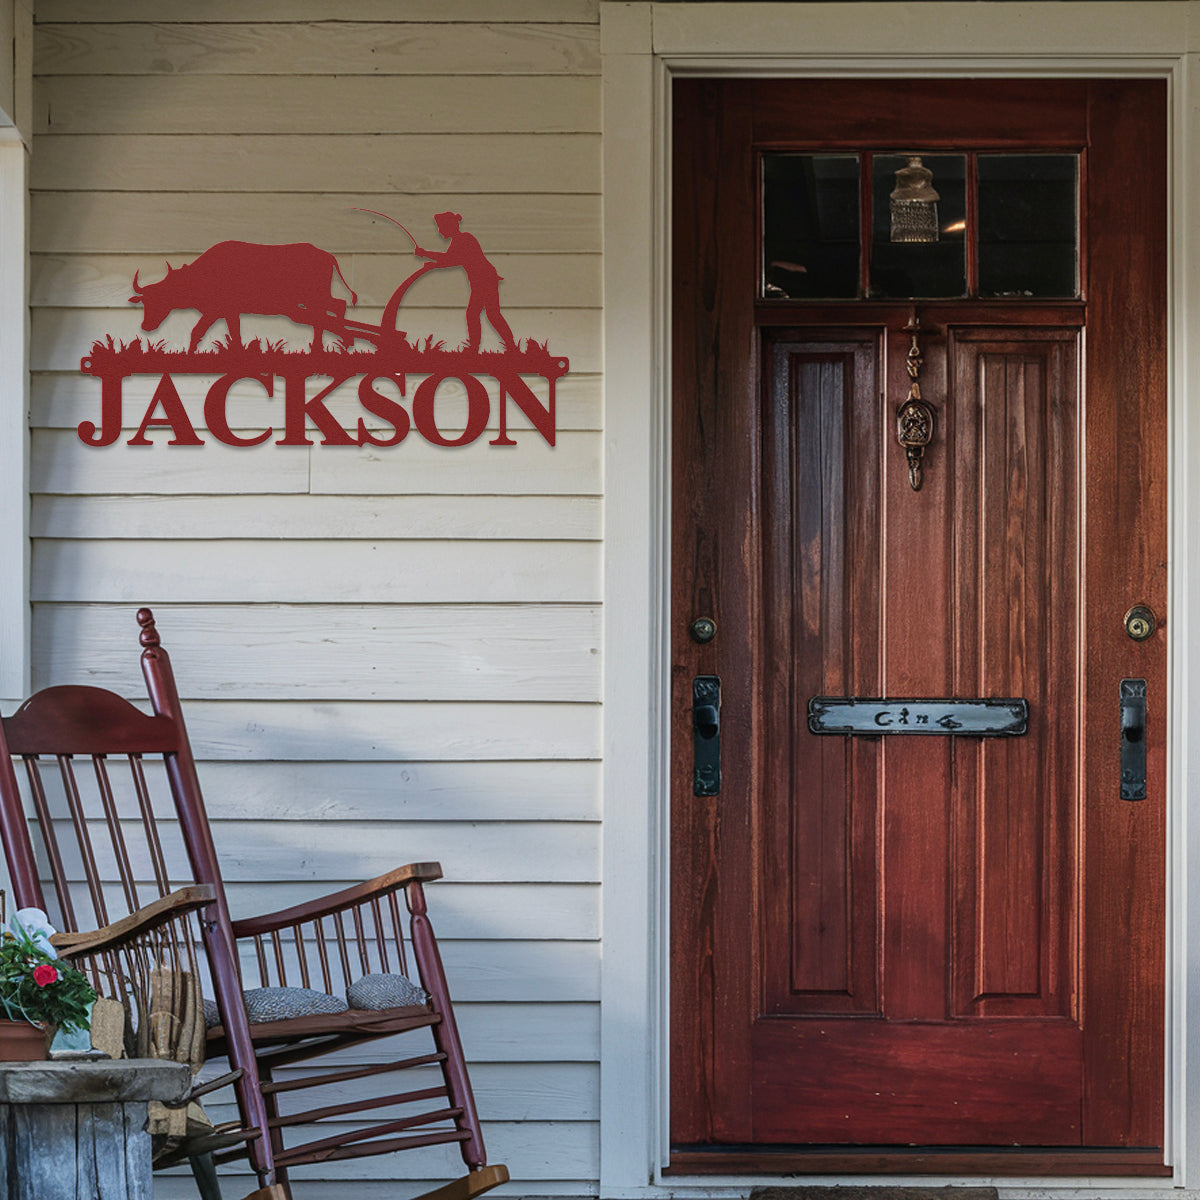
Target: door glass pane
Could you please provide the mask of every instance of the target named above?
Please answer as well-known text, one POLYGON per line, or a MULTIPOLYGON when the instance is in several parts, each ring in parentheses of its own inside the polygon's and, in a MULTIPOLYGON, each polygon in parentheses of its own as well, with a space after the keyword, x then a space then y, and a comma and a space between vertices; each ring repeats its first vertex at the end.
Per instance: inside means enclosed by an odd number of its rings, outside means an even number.
POLYGON ((979 264, 979 291, 982 296, 1076 297, 1078 293, 1077 213, 1078 209, 1078 156, 998 154, 978 156, 979 264))
POLYGON ((767 299, 820 298, 856 298, 859 293, 859 168, 858 155, 767 154, 763 156, 763 260, 762 295, 767 299))
POLYGON ((966 292, 965 244, 965 189, 966 157, 962 155, 915 154, 907 155, 876 155, 872 161, 873 225, 870 276, 870 296, 880 298, 960 297, 966 292), (923 188, 915 185, 908 171, 927 170, 932 175, 923 188), (903 240, 924 235, 930 240, 903 240))

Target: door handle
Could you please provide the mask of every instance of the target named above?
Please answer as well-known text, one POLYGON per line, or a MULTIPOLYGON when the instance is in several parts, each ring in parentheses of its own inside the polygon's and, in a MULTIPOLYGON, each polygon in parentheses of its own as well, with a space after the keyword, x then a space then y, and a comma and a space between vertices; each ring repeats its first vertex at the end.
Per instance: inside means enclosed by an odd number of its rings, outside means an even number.
POLYGON ((721 781, 720 734, 720 677, 710 675, 701 675, 694 678, 692 689, 692 712, 694 757, 693 770, 693 791, 696 796, 714 796, 719 794, 721 781))
POLYGON ((1120 763, 1121 775, 1120 794, 1122 800, 1137 801, 1146 799, 1146 681, 1142 679, 1123 679, 1120 683, 1120 763))

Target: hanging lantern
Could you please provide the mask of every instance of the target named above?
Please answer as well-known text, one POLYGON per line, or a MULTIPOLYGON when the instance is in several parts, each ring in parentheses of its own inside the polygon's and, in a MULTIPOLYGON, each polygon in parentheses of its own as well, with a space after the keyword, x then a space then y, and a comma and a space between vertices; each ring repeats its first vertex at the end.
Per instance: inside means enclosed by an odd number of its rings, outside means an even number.
POLYGON ((895 171, 896 185, 890 196, 891 228, 891 243, 936 243, 939 237, 937 204, 940 194, 932 187, 932 172, 922 165, 920 156, 909 156, 907 166, 895 171))

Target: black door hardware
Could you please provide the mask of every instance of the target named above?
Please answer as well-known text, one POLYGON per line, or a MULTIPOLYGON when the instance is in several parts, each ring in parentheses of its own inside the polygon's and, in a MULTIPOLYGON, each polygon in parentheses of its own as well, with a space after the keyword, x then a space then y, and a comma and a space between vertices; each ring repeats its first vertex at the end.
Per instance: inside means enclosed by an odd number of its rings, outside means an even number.
POLYGON ((719 794, 721 783, 720 737, 720 678, 712 675, 701 675, 694 678, 692 691, 693 701, 692 709, 694 740, 693 792, 698 796, 714 796, 719 794))
POLYGON ((1146 681, 1142 679, 1123 679, 1120 683, 1120 760, 1121 778, 1120 791, 1121 799, 1131 801, 1145 800, 1147 794, 1146 785, 1146 681))

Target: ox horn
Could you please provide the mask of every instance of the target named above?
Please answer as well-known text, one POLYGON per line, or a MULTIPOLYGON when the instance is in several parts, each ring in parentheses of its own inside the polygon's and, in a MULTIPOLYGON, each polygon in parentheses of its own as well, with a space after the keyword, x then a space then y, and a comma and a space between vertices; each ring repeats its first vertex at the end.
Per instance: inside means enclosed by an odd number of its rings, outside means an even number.
POLYGON ((135 269, 135 276, 133 277, 132 286, 133 291, 137 294, 141 294, 141 291, 138 280, 139 271, 135 269))

